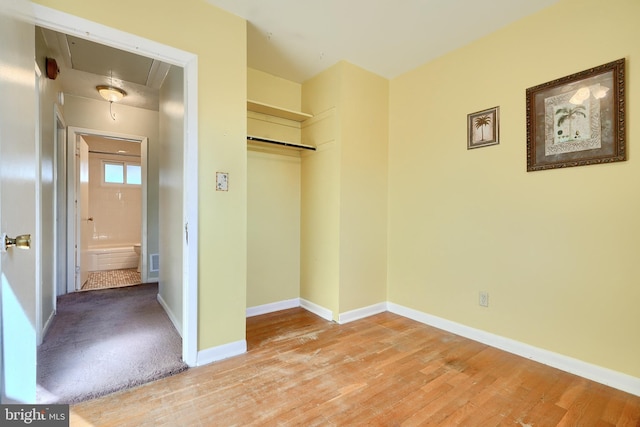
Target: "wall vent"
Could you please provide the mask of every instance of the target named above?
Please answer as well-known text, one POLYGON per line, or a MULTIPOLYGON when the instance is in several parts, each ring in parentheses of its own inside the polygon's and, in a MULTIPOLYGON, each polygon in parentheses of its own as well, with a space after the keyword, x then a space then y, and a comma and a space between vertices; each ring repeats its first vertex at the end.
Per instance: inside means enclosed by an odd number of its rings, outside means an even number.
POLYGON ((150 257, 150 267, 149 271, 152 272, 159 272, 159 254, 151 254, 150 257))

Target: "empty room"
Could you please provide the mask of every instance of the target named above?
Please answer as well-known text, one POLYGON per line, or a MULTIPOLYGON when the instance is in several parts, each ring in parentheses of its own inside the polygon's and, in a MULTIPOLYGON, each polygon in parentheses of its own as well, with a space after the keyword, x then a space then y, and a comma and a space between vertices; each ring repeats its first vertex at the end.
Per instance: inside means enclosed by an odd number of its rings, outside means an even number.
MULTIPOLYGON (((156 59, 184 70, 178 96, 161 105, 161 115, 180 130, 177 135, 158 125, 158 134, 181 141, 178 152, 149 140, 148 155, 179 161, 176 174, 164 174, 162 160, 157 163, 158 189, 176 198, 145 213, 157 227, 159 269, 149 276, 151 249, 144 248, 143 275, 158 281, 158 303, 180 335, 182 371, 136 387, 70 405, 71 426, 132 425, 385 425, 543 426, 640 425, 640 222, 640 168, 633 145, 640 117, 638 1, 525 0, 384 2, 378 1, 323 2, 233 0, 129 1, 20 0, 19 12, 3 17, 2 35, 32 34, 36 26, 156 59)), ((51 223, 42 202, 53 189, 45 182, 42 149, 28 140, 34 166, 32 200, 9 203, 11 176, 4 173, 0 198, 6 250, 2 255, 3 403, 35 404, 37 350, 57 312, 45 300, 52 285, 59 299, 77 290, 47 283, 39 266, 33 276, 18 274, 25 265, 35 266, 55 250, 55 239, 37 236, 51 223), (11 238, 31 231, 33 246, 23 252, 11 238), (15 346, 8 328, 27 331, 15 346)), ((50 128, 25 117, 37 109, 70 114, 70 106, 42 93, 30 108, 2 101, 2 168, 23 154, 8 150, 7 137, 50 128)), ((34 50, 7 57, 32 74, 34 50)), ((18 79, 0 71, 1 87, 12 88, 18 79)), ((28 95, 38 91, 32 82, 22 84, 28 95)), ((18 48, 33 49, 31 39, 18 48)))

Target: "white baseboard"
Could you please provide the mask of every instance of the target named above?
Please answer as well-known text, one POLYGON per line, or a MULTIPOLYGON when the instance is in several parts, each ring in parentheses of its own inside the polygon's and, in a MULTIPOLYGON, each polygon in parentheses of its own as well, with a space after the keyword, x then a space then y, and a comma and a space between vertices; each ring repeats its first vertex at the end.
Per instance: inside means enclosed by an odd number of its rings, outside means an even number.
POLYGON ((332 311, 309 301, 301 298, 300 301, 300 306, 305 309, 329 321, 333 321, 333 315, 332 311))
POLYGON ((626 392, 640 397, 640 379, 629 375, 595 365, 563 355, 539 348, 517 341, 467 326, 419 311, 396 304, 387 302, 388 311, 408 318, 488 345, 555 368, 626 392))
POLYGON ((170 320, 174 326, 176 330, 181 337, 183 336, 182 331, 182 325, 181 323, 176 317, 166 302, 165 302, 160 293, 158 293, 157 296, 157 300, 167 314, 170 320))
MULTIPOLYGON (((43 326, 41 337, 42 341, 45 338, 51 325, 56 314, 56 311, 52 311, 52 312, 49 317, 46 321, 43 326)), ((42 343, 41 341, 38 345, 42 343)))
POLYGON ((251 307, 246 308, 246 317, 251 317, 283 310, 299 307, 301 307, 300 298, 291 299, 277 302, 251 307))
POLYGON ((381 313, 387 311, 387 304, 388 303, 384 302, 361 308, 353 310, 343 313, 339 314, 339 318, 338 323, 343 324, 364 318, 381 313))
POLYGON ((196 366, 201 366, 218 361, 242 354, 247 353, 247 344, 246 339, 234 342, 199 351, 197 355, 196 366))
MULTIPOLYGON (((468 326, 390 302, 385 302, 339 314, 339 323, 343 324, 381 313, 387 311, 464 337, 555 368, 623 391, 640 397, 640 379, 632 376, 595 365, 573 358, 468 326)), ((294 299, 253 307, 247 309, 247 317, 256 316, 299 306, 329 321, 334 320, 332 311, 302 298, 294 299)), ((247 349, 246 339, 223 345, 198 352, 196 367, 245 353, 247 349)), ((159 294, 157 299, 166 307, 159 294)), ((171 319, 170 311, 166 309, 171 319)))

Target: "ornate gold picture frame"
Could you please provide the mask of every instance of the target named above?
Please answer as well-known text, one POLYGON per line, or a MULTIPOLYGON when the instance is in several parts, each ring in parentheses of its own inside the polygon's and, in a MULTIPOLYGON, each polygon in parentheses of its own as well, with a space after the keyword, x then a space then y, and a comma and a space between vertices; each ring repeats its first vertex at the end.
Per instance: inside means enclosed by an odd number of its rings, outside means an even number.
POLYGON ((527 145, 527 171, 534 171, 613 162, 626 160, 625 125, 625 58, 615 61, 533 87, 526 89, 527 145))

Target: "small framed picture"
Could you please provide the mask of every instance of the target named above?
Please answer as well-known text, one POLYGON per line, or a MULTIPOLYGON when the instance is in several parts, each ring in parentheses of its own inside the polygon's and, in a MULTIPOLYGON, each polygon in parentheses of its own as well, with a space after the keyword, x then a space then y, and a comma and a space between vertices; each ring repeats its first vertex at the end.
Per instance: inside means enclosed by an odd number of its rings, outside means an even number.
POLYGON ((467 120, 468 137, 467 144, 467 149, 471 149, 476 148, 499 144, 499 107, 494 107, 485 110, 469 114, 468 113, 467 120))
POLYGON ((607 163, 626 160, 625 124, 625 58, 618 60, 526 89, 527 139, 527 171, 535 171, 558 168, 607 163))

